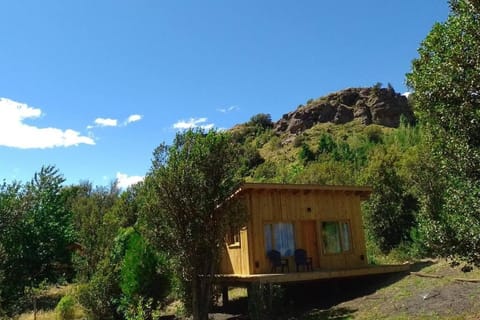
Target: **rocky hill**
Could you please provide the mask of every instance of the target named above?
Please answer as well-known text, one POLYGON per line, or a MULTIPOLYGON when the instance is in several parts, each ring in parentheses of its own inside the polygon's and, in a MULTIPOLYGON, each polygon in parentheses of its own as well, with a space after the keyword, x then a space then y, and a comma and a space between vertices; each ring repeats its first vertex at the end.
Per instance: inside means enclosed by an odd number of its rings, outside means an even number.
POLYGON ((398 127, 402 115, 408 123, 414 123, 415 120, 413 112, 406 97, 396 92, 390 86, 387 88, 381 88, 376 86, 371 88, 350 88, 336 92, 314 100, 310 100, 306 105, 300 105, 296 110, 283 115, 281 119, 274 124, 274 131, 278 134, 286 133, 295 134, 301 133, 319 123, 328 123, 343 124, 357 119, 364 125, 376 124, 388 127, 398 127))

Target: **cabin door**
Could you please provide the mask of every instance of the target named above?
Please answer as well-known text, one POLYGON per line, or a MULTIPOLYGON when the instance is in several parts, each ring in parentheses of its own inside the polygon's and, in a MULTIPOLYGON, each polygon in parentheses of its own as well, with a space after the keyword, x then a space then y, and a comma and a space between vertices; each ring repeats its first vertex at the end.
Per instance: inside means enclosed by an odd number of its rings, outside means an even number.
POLYGON ((306 221, 302 221, 301 226, 302 224, 302 243, 303 247, 307 252, 308 256, 312 257, 313 268, 319 268, 319 251, 317 237, 317 225, 315 220, 308 220, 306 221))

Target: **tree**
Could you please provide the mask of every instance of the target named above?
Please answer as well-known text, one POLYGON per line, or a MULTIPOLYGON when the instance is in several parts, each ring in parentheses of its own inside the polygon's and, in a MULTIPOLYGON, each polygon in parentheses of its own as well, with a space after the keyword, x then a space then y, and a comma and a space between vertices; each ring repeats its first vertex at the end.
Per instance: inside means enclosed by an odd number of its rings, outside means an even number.
POLYGON ((79 276, 89 279, 97 269, 97 265, 104 257, 109 248, 112 244, 112 240, 115 236, 118 229, 119 225, 105 221, 105 217, 114 206, 118 199, 118 189, 114 184, 109 187, 99 187, 93 188, 90 182, 83 182, 76 186, 72 186, 68 188, 71 195, 69 206, 73 213, 75 230, 75 236, 76 240, 81 246, 81 255, 76 256, 76 261, 75 266, 79 276))
POLYGON ((190 130, 177 134, 171 147, 162 143, 155 151, 151 170, 147 176, 145 183, 147 188, 151 193, 145 211, 149 237, 158 247, 166 249, 176 261, 177 273, 183 283, 185 291, 184 297, 187 308, 192 314, 194 319, 204 320, 208 318, 214 275, 217 269, 224 237, 229 226, 237 224, 243 219, 243 211, 238 203, 229 198, 239 186, 240 181, 236 175, 239 165, 235 150, 229 134, 220 132, 197 130, 190 130))
POLYGON ((413 61, 411 73, 407 74, 407 83, 414 91, 413 99, 420 118, 430 133, 430 152, 437 165, 437 176, 441 177, 444 184, 442 206, 438 211, 422 210, 430 213, 424 217, 431 235, 429 246, 442 255, 451 256, 458 255, 467 261, 480 265, 478 250, 480 246, 480 217, 479 212, 480 202, 479 198, 480 192, 480 0, 475 0, 450 0, 451 13, 445 23, 436 23, 421 45, 418 58, 413 61), (465 228, 470 231, 465 237, 465 228))
POLYGON ((273 127, 273 123, 271 119, 271 115, 269 114, 260 113, 251 117, 249 122, 248 123, 249 125, 254 126, 262 130, 266 130, 271 128, 273 127))
POLYGON ((65 206, 68 196, 63 187, 64 178, 54 166, 44 166, 36 173, 30 182, 24 185, 17 183, 9 185, 4 184, 0 189, 0 244, 4 250, 3 254, 7 259, 0 261, 0 268, 4 268, 5 276, 2 292, 6 304, 10 307, 18 302, 27 287, 33 288, 46 279, 53 280, 64 273, 63 267, 68 267, 70 263, 70 253, 67 248, 68 244, 73 240, 73 229, 71 221, 71 213, 65 206))
POLYGON ((7 279, 7 275, 6 272, 9 267, 11 258, 4 246, 16 241, 10 240, 15 238, 16 233, 16 225, 21 217, 20 194, 21 185, 15 182, 11 184, 4 182, 0 186, 0 320, 3 316, 7 308, 5 304, 10 302, 9 296, 16 288, 11 278, 7 279))
POLYGON ((366 205, 365 215, 368 234, 375 242, 383 253, 387 253, 394 248, 399 246, 403 242, 410 242, 410 233, 415 224, 415 213, 417 210, 417 201, 413 195, 409 193, 403 180, 397 172, 396 165, 399 160, 398 151, 391 147, 389 150, 379 150, 371 160, 369 171, 368 183, 373 186, 373 193, 366 205))
POLYGON ((31 270, 41 282, 42 277, 50 277, 55 271, 55 263, 70 263, 70 253, 67 247, 73 240, 73 229, 71 212, 65 206, 68 194, 64 192, 63 184, 65 179, 54 166, 43 166, 39 172, 35 173, 33 178, 26 186, 26 192, 25 197, 26 203, 26 216, 23 221, 27 237, 24 248, 27 260, 27 264, 32 262, 31 270))

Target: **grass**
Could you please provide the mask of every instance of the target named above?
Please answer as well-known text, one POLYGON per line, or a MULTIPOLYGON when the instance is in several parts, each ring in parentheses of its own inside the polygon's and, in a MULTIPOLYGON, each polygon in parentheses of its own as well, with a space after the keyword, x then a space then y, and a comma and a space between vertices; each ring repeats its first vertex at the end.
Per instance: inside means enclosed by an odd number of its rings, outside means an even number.
MULTIPOLYGON (((55 307, 62 297, 68 294, 71 294, 74 289, 74 285, 66 285, 62 286, 51 286, 46 290, 42 292, 38 298, 38 309, 36 315, 36 320, 50 320, 57 319, 57 316, 55 312, 55 307)), ((77 304, 74 308, 74 316, 70 320, 78 320, 86 318, 85 314, 80 306, 77 304)), ((20 315, 16 320, 30 320, 34 319, 34 312, 35 311, 31 310, 20 315)))
POLYGON ((420 274, 410 274, 390 284, 381 287, 372 294, 341 303, 336 307, 359 309, 354 314, 354 319, 445 319, 453 320, 460 319, 478 319, 480 315, 480 304, 478 300, 480 293, 480 284, 476 283, 458 282, 457 278, 472 279, 480 279, 480 269, 475 269, 468 273, 463 273, 460 267, 451 268, 449 262, 444 260, 440 261, 422 261, 413 265, 412 270, 420 274), (439 278, 425 277, 421 275, 432 275, 439 276, 439 278))

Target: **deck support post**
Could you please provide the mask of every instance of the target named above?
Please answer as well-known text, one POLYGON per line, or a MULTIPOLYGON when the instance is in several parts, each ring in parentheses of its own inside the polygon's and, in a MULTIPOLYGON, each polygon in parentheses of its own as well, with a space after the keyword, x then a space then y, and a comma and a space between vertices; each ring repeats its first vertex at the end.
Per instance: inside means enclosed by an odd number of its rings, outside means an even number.
POLYGON ((223 285, 222 288, 222 303, 223 307, 227 306, 229 302, 229 300, 228 289, 229 289, 227 285, 223 285))

